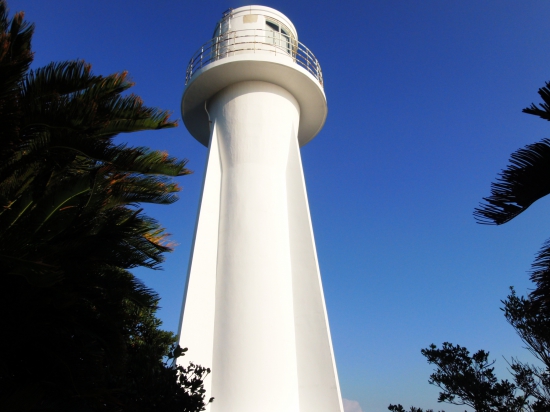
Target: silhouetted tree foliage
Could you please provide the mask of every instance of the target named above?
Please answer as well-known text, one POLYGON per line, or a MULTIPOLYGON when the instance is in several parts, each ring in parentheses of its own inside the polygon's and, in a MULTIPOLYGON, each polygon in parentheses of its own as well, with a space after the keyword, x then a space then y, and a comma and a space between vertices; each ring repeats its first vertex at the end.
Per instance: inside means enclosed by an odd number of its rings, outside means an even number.
MULTIPOLYGON (((513 412, 517 411, 550 412, 550 240, 547 240, 538 253, 532 266, 531 278, 536 287, 527 297, 517 296, 513 289, 503 304, 504 315, 532 354, 541 362, 542 367, 525 363, 514 357, 510 360, 509 365, 512 381, 498 379, 494 374, 493 361, 489 361, 489 352, 480 350, 472 355, 466 348, 445 342, 440 349, 433 345, 421 351, 430 364, 436 365, 436 370, 430 377, 429 383, 438 386, 441 390, 437 401, 469 406, 478 412, 513 412)), ((520 149, 511 155, 510 165, 499 174, 495 183, 491 184, 491 195, 473 212, 478 223, 499 225, 509 221, 527 209, 531 204, 550 193, 550 139, 543 140, 520 149)), ((535 115, 550 121, 550 82, 538 91, 543 101, 538 107, 534 104, 522 111, 535 115)), ((406 412, 402 405, 390 405, 389 410, 396 412, 406 412)), ((420 408, 411 407, 410 412, 422 412, 420 408)))
POLYGON ((197 365, 175 368, 168 364, 185 352, 174 344, 174 334, 160 329, 161 323, 155 316, 159 298, 127 270, 137 267, 159 268, 164 253, 171 250, 162 227, 137 207, 142 202, 169 204, 175 201, 178 187, 170 178, 190 173, 185 167, 186 162, 147 148, 113 144, 113 137, 120 133, 176 127, 166 111, 145 107, 138 96, 123 93, 133 85, 124 72, 102 77, 92 74, 90 65, 80 61, 53 63, 36 70, 29 70, 33 57, 31 49, 33 26, 23 21, 23 13, 17 13, 10 21, 5 0, 0 0, 0 272, 2 283, 0 290, 1 319, 0 360, 0 411, 197 411, 204 410, 203 378, 210 371, 197 365))
MULTIPOLYGON (((403 406, 399 404, 397 405, 392 405, 390 404, 388 408, 390 411, 395 412, 407 412, 403 406)), ((423 412, 425 411, 421 408, 413 407, 411 407, 409 411, 412 412, 423 412)), ((431 409, 427 409, 425 412, 433 412, 433 410, 431 409)), ((439 412, 443 412, 445 411, 441 411, 439 412)))

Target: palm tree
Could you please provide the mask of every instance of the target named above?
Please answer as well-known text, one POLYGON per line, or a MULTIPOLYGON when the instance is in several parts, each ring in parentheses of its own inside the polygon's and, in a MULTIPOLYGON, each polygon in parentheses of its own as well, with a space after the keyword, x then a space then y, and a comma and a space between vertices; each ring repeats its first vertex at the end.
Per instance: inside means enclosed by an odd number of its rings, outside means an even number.
POLYGON ((159 297, 127 271, 138 266, 158 268, 164 253, 171 250, 164 229, 138 207, 140 203, 171 204, 180 188, 170 178, 191 173, 185 167, 186 162, 147 148, 113 144, 116 134, 176 127, 168 112, 144 106, 139 96, 125 93, 132 85, 125 72, 103 77, 92 74, 90 65, 80 61, 54 63, 30 72, 33 26, 23 22, 23 13, 18 13, 9 21, 6 1, 0 0, 0 270, 3 286, 0 290, 2 338, 0 342, 0 410, 138 410, 153 405, 177 405, 182 410, 203 410, 202 377, 207 370, 193 365, 187 370, 176 371, 162 363, 162 357, 168 355, 175 336, 159 329, 160 323, 154 316, 159 297), (139 390, 148 373, 176 382, 178 374, 188 387, 176 386, 169 394, 139 390))
MULTIPOLYGON (((506 319, 514 328, 532 354, 544 364, 543 368, 521 363, 514 359, 511 366, 518 381, 525 385, 524 392, 529 393, 536 398, 535 405, 547 411, 550 401, 550 384, 548 378, 550 367, 550 240, 547 240, 540 249, 532 265, 530 278, 535 283, 535 287, 526 298, 516 296, 514 292, 503 302, 506 319)), ((499 174, 495 183, 491 184, 491 196, 484 198, 484 203, 473 212, 478 223, 501 225, 511 220, 524 211, 534 202, 550 193, 550 139, 544 139, 539 142, 529 145, 512 153, 509 166, 499 174)), ((524 113, 535 115, 550 121, 550 81, 538 91, 543 101, 538 107, 534 104, 527 108, 523 109, 524 113)))
MULTIPOLYGON (((474 216, 480 224, 503 224, 511 220, 524 211, 534 202, 550 193, 550 139, 544 139, 539 142, 529 145, 512 153, 509 166, 500 173, 495 182, 491 184, 491 196, 483 199, 484 203, 474 210, 474 216)), ((531 301, 537 306, 537 310, 543 310, 550 315, 550 241, 547 241, 538 253, 532 266, 531 279, 536 283, 536 288, 530 295, 531 301)), ((543 101, 538 107, 534 104, 527 108, 523 109, 524 113, 535 115, 550 122, 550 81, 538 91, 543 101)))

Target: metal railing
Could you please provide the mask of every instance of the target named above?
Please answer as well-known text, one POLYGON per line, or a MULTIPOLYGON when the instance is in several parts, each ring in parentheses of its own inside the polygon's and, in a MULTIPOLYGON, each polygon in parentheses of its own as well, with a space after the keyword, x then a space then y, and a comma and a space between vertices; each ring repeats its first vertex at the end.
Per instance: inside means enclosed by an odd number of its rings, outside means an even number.
POLYGON ((233 31, 217 36, 207 42, 194 54, 189 63, 186 72, 186 85, 190 81, 193 75, 196 71, 209 64, 224 58, 236 55, 253 53, 279 56, 282 58, 287 58, 304 68, 314 76, 323 88, 323 79, 320 64, 311 51, 304 45, 293 38, 284 34, 284 33, 258 29, 245 29, 247 30, 233 31))

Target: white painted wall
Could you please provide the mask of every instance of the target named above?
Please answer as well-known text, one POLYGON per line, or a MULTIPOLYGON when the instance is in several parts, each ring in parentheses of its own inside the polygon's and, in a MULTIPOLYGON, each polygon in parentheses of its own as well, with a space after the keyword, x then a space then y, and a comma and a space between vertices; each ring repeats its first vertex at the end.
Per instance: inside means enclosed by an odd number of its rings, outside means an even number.
POLYGON ((213 49, 213 57, 217 59, 225 57, 251 53, 277 56, 293 61, 292 53, 296 46, 297 36, 295 29, 286 17, 270 12, 270 8, 259 6, 248 6, 235 10, 228 16, 218 22, 214 33, 218 33, 217 44, 213 49), (265 22, 270 21, 283 29, 287 36, 275 32, 265 22))
POLYGON ((212 412, 281 411, 299 411, 291 266, 287 203, 286 170, 290 143, 295 142, 299 119, 299 107, 290 93, 276 85, 253 81, 239 83, 225 89, 217 95, 210 105, 210 114, 215 126, 219 141, 222 173, 220 223, 218 237, 218 268, 214 354, 215 373, 212 390, 219 400, 212 407, 212 412))
MULTIPOLYGON (((217 135, 214 131, 211 139, 207 164, 194 238, 181 314, 181 320, 178 333, 180 346, 191 350, 179 363, 185 366, 190 360, 196 364, 207 367, 213 366, 213 350, 216 300, 217 252, 219 219, 221 172, 217 135)), ((211 379, 213 375, 208 375, 205 381, 205 387, 208 391, 206 399, 210 398, 211 379)))
POLYGON ((222 24, 222 32, 226 32, 234 30, 241 30, 246 28, 263 29, 266 18, 270 18, 280 22, 290 31, 293 37, 297 39, 298 35, 296 29, 290 19, 280 12, 270 7, 255 5, 250 5, 237 8, 232 11, 229 18, 223 18, 216 24, 218 25, 222 24), (258 16, 257 20, 253 18, 245 18, 245 16, 258 16), (254 20, 257 23, 253 24, 254 20))
POLYGON ((286 172, 289 225, 293 284, 294 316, 296 335, 297 368, 299 381, 300 412, 329 412, 342 410, 341 396, 332 345, 312 226, 298 142, 293 141, 290 148, 286 172))

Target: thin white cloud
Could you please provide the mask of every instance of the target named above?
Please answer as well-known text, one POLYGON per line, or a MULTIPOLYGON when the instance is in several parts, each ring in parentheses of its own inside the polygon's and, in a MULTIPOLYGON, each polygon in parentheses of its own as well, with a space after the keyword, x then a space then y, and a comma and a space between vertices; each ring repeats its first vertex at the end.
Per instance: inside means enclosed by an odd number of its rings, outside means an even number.
POLYGON ((351 400, 349 400, 344 398, 342 399, 344 410, 344 412, 363 412, 362 408, 361 407, 357 401, 351 400))

